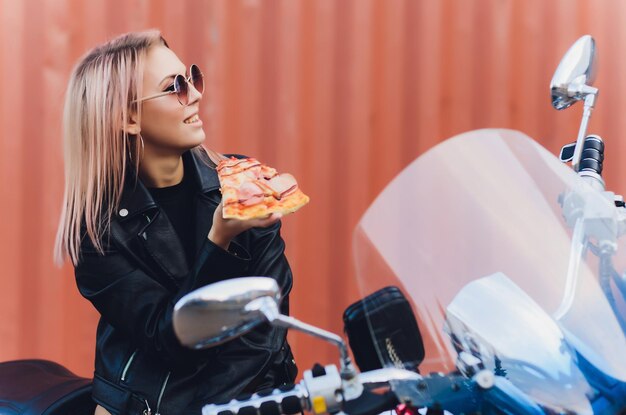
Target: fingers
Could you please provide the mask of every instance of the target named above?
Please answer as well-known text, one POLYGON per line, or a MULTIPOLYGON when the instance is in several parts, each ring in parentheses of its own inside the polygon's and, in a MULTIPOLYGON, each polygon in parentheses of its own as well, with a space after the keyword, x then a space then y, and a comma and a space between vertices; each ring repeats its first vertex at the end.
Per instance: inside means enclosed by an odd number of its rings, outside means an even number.
POLYGON ((215 218, 222 218, 223 216, 223 209, 222 202, 220 201, 215 210, 213 216, 215 221, 215 218))
POLYGON ((253 227, 265 228, 275 224, 283 217, 282 213, 273 213, 264 218, 248 219, 237 219, 233 218, 223 219, 223 209, 221 201, 214 213, 213 224, 209 232, 208 237, 214 243, 226 249, 232 239, 241 233, 253 227))
POLYGON ((253 227, 267 227, 272 225, 276 223, 281 219, 283 215, 280 213, 273 213, 268 216, 269 217, 256 219, 250 221, 253 227))
POLYGON ((214 221, 212 229, 212 235, 216 238, 229 239, 253 227, 264 228, 274 225, 282 218, 283 214, 281 213, 273 213, 263 218, 249 219, 236 219, 234 218, 224 219, 222 215, 222 208, 221 203, 217 207, 214 216, 214 221))

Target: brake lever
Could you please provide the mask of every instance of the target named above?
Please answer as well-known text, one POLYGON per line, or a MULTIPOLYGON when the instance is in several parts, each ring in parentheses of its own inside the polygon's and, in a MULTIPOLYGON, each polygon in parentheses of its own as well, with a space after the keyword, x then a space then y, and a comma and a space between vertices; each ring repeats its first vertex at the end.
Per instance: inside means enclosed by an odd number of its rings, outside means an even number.
POLYGON ((418 381, 424 378, 418 373, 402 369, 394 368, 382 368, 358 374, 358 379, 361 384, 374 387, 391 386, 390 383, 394 381, 418 381))

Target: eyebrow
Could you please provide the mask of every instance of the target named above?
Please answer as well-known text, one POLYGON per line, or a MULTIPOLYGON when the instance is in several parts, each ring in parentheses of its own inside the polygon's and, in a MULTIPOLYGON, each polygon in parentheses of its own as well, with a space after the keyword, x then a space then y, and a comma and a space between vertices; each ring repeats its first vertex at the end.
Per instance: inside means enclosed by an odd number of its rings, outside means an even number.
POLYGON ((171 78, 174 79, 177 74, 172 74, 165 77, 159 82, 158 86, 161 87, 164 83, 167 80, 171 78))
MULTIPOLYGON (((161 80, 158 85, 160 87, 162 86, 165 81, 171 78, 175 78, 180 73, 176 73, 168 75, 161 80)), ((187 73, 187 69, 185 68, 183 76, 186 78, 187 76, 186 71, 187 73)))

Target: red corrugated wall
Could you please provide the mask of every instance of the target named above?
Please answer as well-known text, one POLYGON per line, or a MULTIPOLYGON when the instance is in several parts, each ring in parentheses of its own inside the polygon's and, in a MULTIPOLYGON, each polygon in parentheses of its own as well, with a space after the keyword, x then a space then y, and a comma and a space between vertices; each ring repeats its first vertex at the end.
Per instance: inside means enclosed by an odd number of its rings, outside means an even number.
MULTIPOLYGON (((524 131, 554 152, 577 135, 581 106, 559 114, 550 107, 548 84, 561 56, 580 35, 590 33, 596 38, 600 56, 597 86, 601 91, 590 129, 604 136, 607 144, 606 179, 611 190, 626 193, 626 118, 622 116, 626 92, 626 3, 620 1, 524 0, 135 0, 0 0, 0 360, 35 357, 57 360, 83 376, 91 374, 97 314, 76 292, 70 265, 58 270, 52 263, 52 249, 63 189, 60 121, 64 89, 73 63, 89 48, 121 32, 158 27, 184 62, 200 64, 209 80, 201 111, 208 134, 207 145, 221 151, 252 155, 295 176, 311 198, 310 206, 284 220, 284 235, 295 276, 292 313, 303 320, 337 332, 341 330, 342 309, 358 298, 350 245, 352 230, 363 212, 392 177, 417 156, 445 138, 464 131, 486 127, 505 127, 524 131)), ((295 353, 303 369, 315 361, 334 362, 337 354, 332 348, 302 335, 291 335, 295 353)))

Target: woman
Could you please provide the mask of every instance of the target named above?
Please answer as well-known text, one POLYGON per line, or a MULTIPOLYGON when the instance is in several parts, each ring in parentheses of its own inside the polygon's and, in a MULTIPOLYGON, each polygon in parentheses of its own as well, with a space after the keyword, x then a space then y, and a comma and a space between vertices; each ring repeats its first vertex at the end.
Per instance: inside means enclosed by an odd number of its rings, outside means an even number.
POLYGON ((206 137, 198 114, 204 85, 201 71, 194 65, 187 69, 157 31, 126 34, 90 51, 75 67, 69 83, 64 110, 65 178, 64 204, 56 242, 56 255, 58 262, 69 256, 74 265, 78 289, 102 314, 97 331, 93 397, 98 405, 95 413, 129 414, 156 413, 163 414, 200 413, 201 405, 293 381, 297 370, 283 330, 266 325, 224 345, 201 351, 187 350, 177 341, 172 328, 173 304, 187 292, 221 279, 250 275, 270 276, 277 280, 284 294, 283 312, 288 312, 288 296, 293 281, 280 234, 280 215, 247 221, 223 219, 219 183, 214 166, 223 156, 200 147, 206 137))

